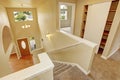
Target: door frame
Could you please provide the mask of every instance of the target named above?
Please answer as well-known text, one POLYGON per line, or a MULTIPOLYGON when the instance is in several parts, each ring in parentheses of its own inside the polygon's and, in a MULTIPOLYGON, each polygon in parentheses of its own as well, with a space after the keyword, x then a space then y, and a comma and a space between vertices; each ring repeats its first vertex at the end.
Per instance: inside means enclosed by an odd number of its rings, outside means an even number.
POLYGON ((72 13, 71 26, 71 34, 75 33, 74 32, 74 28, 75 20, 75 7, 76 9, 75 5, 76 7, 75 3, 62 2, 60 2, 58 3, 59 13, 59 17, 58 15, 59 23, 59 31, 60 29, 60 18, 59 20, 60 12, 60 5, 63 5, 72 6, 72 13))

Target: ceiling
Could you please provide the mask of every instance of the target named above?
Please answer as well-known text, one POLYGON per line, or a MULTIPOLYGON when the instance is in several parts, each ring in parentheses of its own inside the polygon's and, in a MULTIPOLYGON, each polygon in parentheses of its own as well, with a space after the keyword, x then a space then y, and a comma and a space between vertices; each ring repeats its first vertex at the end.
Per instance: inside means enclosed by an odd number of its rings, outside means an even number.
POLYGON ((5 7, 36 7, 44 3, 45 2, 47 2, 47 0, 0 0, 0 5, 1 5, 5 7))

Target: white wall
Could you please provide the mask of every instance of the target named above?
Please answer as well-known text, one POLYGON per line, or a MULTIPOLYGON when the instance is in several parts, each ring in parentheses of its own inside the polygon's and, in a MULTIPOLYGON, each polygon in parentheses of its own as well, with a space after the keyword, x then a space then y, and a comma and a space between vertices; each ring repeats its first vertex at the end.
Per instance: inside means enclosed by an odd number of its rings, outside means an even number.
POLYGON ((106 2, 97 4, 90 5, 89 4, 87 18, 85 29, 84 38, 97 44, 98 44, 97 51, 95 52, 98 52, 99 47, 103 33, 105 25, 107 18, 107 17, 109 10, 111 2, 106 2))

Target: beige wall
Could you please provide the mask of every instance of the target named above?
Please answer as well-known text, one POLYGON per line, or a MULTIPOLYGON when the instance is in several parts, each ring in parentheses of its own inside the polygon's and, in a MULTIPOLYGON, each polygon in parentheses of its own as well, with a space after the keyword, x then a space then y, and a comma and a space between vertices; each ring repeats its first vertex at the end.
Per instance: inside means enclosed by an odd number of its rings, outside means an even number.
POLYGON ((88 4, 92 4, 101 3, 111 1, 113 0, 88 0, 87 3, 88 4))
POLYGON ((56 2, 55 0, 49 0, 45 2, 44 3, 44 4, 39 5, 38 9, 37 7, 38 20, 39 26, 44 37, 47 33, 52 33, 56 31, 56 4, 55 6, 56 2))
MULTIPOLYGON (((41 35, 40 30, 38 24, 36 10, 35 8, 20 8, 22 9, 18 8, 7 8, 7 11, 10 23, 11 23, 11 27, 14 34, 14 38, 17 46, 17 41, 18 39, 27 38, 28 40, 28 44, 32 36, 33 37, 34 37, 36 43, 36 47, 37 49, 41 48, 41 41, 40 43, 41 35), (27 21, 19 22, 15 22, 13 12, 15 11, 32 11, 33 19, 33 21, 27 21), (23 30, 22 26, 26 24, 32 26, 29 28, 24 28, 23 30)), ((18 49, 19 51, 19 48, 18 49)))
POLYGON ((10 73, 11 72, 8 61, 9 59, 9 54, 5 54, 5 52, 3 46, 3 42, 2 35, 3 27, 6 26, 10 27, 7 16, 5 8, 2 6, 0 6, 0 46, 1 44, 0 49, 0 69, 1 73, 0 71, 0 77, 4 76, 10 73))

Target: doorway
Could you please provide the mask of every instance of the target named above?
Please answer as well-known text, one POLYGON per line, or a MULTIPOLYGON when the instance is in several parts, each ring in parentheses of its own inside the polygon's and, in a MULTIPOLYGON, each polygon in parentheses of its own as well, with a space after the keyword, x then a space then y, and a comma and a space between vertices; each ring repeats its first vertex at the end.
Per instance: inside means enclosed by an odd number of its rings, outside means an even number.
POLYGON ((17 41, 20 53, 21 53, 21 57, 22 56, 30 55, 30 52, 28 42, 27 38, 22 38, 24 39, 18 39, 17 41))
POLYGON ((59 28, 60 32, 61 30, 68 33, 73 34, 74 30, 74 25, 75 11, 75 4, 71 3, 66 3, 60 2, 59 5, 59 28))

